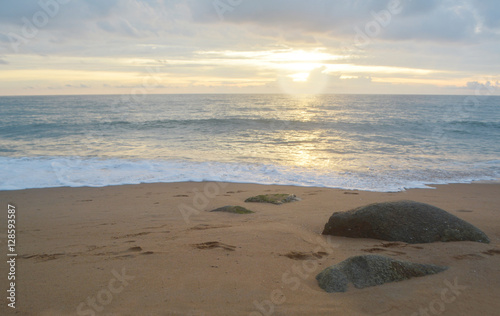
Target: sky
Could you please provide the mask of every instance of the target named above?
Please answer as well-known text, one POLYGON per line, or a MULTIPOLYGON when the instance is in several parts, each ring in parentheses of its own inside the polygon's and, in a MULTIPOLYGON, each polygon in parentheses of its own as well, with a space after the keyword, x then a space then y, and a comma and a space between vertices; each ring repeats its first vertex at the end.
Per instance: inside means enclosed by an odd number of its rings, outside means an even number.
POLYGON ((439 94, 500 95, 500 0, 490 0, 212 0, 18 0, 0 2, 0 95, 131 94, 190 93, 309 93, 408 94, 439 94))

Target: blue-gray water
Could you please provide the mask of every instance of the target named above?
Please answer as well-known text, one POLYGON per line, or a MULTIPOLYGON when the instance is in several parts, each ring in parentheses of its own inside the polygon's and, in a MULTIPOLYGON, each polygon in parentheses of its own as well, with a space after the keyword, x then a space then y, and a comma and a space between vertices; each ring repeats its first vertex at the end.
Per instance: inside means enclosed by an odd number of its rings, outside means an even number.
POLYGON ((147 182, 220 181, 331 187, 380 191, 393 191, 442 183, 469 182, 475 180, 497 180, 500 176, 500 97, 377 95, 329 95, 307 96, 267 95, 149 95, 145 96, 52 96, 0 97, 0 190, 42 187, 69 186, 98 186, 147 182))

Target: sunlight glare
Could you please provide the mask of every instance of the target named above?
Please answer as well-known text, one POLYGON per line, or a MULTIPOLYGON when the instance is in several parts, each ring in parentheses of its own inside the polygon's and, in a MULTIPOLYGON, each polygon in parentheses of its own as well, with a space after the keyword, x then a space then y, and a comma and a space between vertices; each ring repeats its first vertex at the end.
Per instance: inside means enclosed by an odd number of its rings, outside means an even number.
POLYGON ((308 80, 310 73, 305 72, 303 73, 298 73, 290 75, 288 76, 295 82, 306 82, 308 80))

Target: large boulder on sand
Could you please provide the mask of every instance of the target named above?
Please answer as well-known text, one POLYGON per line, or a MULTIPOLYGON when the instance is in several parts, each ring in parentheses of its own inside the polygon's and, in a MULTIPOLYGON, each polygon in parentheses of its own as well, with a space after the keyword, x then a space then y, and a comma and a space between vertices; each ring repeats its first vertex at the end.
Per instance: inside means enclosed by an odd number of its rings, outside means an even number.
POLYGON ((323 235, 329 235, 362 238, 370 238, 391 241, 400 241, 408 243, 427 243, 439 241, 473 241, 485 243, 491 242, 486 234, 474 226, 443 210, 428 204, 412 201, 397 201, 372 204, 344 212, 335 212, 326 224, 323 231, 323 235))
POLYGON ((378 255, 365 255, 359 256, 351 257, 340 263, 327 268, 318 274, 316 278, 320 287, 327 292, 343 292, 347 291, 349 282, 353 283, 356 288, 362 288, 379 285, 390 282, 400 281, 414 277, 418 277, 438 273, 447 269, 446 267, 424 264, 419 264, 405 261, 401 261, 378 255))

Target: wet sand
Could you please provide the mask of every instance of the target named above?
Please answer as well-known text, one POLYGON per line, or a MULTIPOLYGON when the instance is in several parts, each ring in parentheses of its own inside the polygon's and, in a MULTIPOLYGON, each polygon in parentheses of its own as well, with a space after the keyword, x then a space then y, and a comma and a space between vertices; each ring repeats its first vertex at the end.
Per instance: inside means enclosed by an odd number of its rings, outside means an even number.
MULTIPOLYGON (((100 188, 55 188, 0 192, 4 211, 0 223, 1 241, 7 260, 7 204, 12 203, 16 208, 16 309, 9 308, 7 298, 0 302, 1 315, 292 315, 497 315, 500 305, 500 184, 463 184, 439 185, 432 189, 416 189, 395 193, 383 193, 320 188, 223 183, 171 183, 115 186, 100 188), (492 243, 459 242, 424 244, 391 243, 377 240, 321 236, 322 228, 332 213, 376 202, 408 199, 428 203, 440 207, 480 228, 490 237, 492 243), (345 293, 326 293, 318 287, 315 277, 321 270, 351 256, 374 253, 402 260, 450 266, 447 271, 434 275, 362 289, 351 288, 345 293), (291 193, 301 197, 301 201, 278 205, 243 202, 247 197, 269 193, 291 193), (212 213, 207 211, 226 205, 241 205, 255 212, 251 214, 212 213)), ((8 289, 8 262, 0 265, 3 288, 8 289)))

